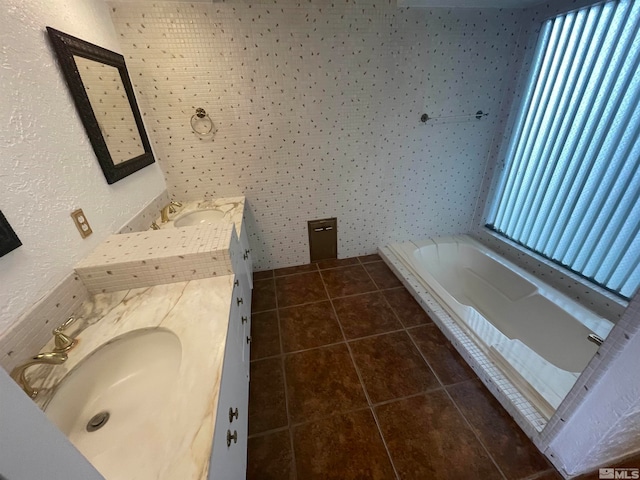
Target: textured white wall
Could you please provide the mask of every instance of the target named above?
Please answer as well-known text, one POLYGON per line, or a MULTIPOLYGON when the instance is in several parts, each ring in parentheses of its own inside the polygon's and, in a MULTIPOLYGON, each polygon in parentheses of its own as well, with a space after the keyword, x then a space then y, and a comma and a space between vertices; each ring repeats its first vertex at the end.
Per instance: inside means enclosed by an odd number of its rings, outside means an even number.
POLYGON ((256 222, 250 230, 258 270, 309 262, 306 223, 310 219, 338 216, 339 257, 370 253, 387 241, 468 231, 505 92, 515 76, 521 12, 516 10, 397 9, 394 2, 370 0, 333 3, 278 0, 271 2, 170 3, 160 2, 137 4, 109 2, 130 70, 171 195, 181 200, 245 194, 256 222), (201 139, 191 131, 189 120, 198 106, 206 108, 219 129, 214 139, 201 139), (492 115, 482 120, 419 122, 421 112, 432 116, 474 113, 480 109, 492 115))
POLYGON ((24 245, 0 258, 0 334, 8 329, 26 309, 69 274, 74 264, 158 195, 165 187, 160 169, 154 164, 111 186, 106 183, 48 42, 45 26, 50 26, 111 50, 122 52, 106 5, 100 0, 0 0, 0 42, 2 54, 0 65, 0 94, 2 98, 0 113, 0 208, 24 245), (92 236, 82 241, 69 215, 75 208, 83 208, 94 231, 92 236))

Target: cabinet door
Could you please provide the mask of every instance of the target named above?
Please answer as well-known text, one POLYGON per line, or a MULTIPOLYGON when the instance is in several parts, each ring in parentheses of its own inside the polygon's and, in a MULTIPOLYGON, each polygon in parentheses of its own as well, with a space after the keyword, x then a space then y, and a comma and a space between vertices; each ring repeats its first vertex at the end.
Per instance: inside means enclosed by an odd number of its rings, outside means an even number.
MULTIPOLYGON (((222 375, 220 386, 214 434, 214 438, 208 480, 237 480, 244 479, 246 475, 247 432, 239 419, 249 416, 247 410, 248 405, 247 382, 241 355, 242 351, 230 325, 226 341, 222 375), (234 418, 236 409, 238 409, 238 419, 234 418)), ((232 308, 232 321, 236 319, 232 308)))

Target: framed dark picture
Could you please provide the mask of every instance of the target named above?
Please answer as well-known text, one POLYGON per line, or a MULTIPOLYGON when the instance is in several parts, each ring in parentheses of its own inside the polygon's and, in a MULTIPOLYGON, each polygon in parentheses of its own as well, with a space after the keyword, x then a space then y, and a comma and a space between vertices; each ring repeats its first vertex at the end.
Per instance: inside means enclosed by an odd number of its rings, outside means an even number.
POLYGON ((4 215, 0 212, 0 256, 3 256, 22 245, 21 241, 19 239, 16 234, 11 227, 4 215))

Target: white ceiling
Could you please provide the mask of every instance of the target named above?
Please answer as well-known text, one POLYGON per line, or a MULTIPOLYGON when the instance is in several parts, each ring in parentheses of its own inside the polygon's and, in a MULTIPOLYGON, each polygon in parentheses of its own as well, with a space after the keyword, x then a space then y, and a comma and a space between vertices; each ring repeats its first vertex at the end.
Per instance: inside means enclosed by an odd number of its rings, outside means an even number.
POLYGON ((463 8, 527 8, 544 3, 548 0, 397 0, 397 5, 400 7, 414 6, 412 7, 440 7, 463 8))

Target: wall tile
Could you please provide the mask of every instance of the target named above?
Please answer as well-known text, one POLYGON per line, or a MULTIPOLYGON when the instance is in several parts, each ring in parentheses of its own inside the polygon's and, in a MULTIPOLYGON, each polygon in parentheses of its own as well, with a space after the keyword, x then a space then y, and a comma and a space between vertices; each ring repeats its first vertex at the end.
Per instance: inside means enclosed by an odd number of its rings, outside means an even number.
POLYGON ((309 262, 306 220, 338 216, 338 257, 366 255, 388 241, 468 231, 482 181, 488 152, 500 121, 505 89, 513 82, 523 13, 519 10, 437 9, 398 9, 393 2, 376 1, 299 3, 289 0, 270 2, 227 2, 207 3, 161 2, 138 4, 110 2, 111 11, 141 107, 172 198, 184 200, 245 194, 254 219, 247 225, 258 271, 309 262), (199 136, 191 130, 190 119, 198 106, 206 109, 218 130, 215 136, 199 136), (423 125, 418 119, 424 111, 433 117, 474 113, 480 109, 491 115, 482 119, 434 119, 423 125))

